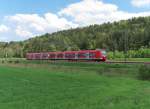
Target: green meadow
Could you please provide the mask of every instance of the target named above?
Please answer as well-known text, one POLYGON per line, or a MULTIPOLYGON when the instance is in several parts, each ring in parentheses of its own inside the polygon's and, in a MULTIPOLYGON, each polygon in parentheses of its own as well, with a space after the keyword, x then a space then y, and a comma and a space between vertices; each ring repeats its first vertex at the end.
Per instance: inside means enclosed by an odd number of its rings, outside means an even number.
POLYGON ((142 81, 137 79, 138 73, 138 67, 141 65, 119 64, 104 64, 78 63, 50 62, 36 62, 29 62, 31 63, 26 62, 17 64, 9 63, 0 64, 0 109, 149 109, 150 105, 150 81, 142 81))

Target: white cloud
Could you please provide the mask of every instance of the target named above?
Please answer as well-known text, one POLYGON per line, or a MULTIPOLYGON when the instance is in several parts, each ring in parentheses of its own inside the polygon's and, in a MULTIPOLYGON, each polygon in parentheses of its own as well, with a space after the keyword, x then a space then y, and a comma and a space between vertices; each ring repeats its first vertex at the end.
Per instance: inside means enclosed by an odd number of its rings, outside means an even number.
POLYGON ((27 38, 25 37, 29 38, 27 37, 32 37, 34 35, 32 33, 27 30, 23 29, 22 27, 18 26, 15 31, 18 36, 21 36, 27 38))
POLYGON ((4 33, 9 31, 9 28, 5 25, 0 25, 0 33, 4 33))
POLYGON ((5 34, 0 34, 2 37, 3 35, 3 40, 8 39, 5 41, 18 40, 22 40, 30 38, 39 35, 44 34, 48 32, 49 33, 55 32, 61 30, 79 27, 95 24, 101 24, 107 22, 111 22, 128 19, 130 18, 142 16, 150 16, 150 11, 148 12, 131 13, 120 10, 119 9, 117 5, 108 3, 104 3, 102 0, 82 0, 82 1, 68 5, 67 7, 62 9, 56 14, 50 13, 46 13, 42 15, 34 14, 17 14, 9 16, 4 17, 3 24, 5 25, 0 25, 0 33, 3 32, 7 33, 5 34))
POLYGON ((105 22, 111 22, 115 21, 124 20, 134 17, 145 16, 149 16, 150 14, 150 12, 133 13, 131 13, 119 10, 117 6, 113 4, 105 3, 100 0, 83 0, 83 1, 76 3, 72 4, 61 10, 58 14, 61 16, 71 17, 76 23, 80 24, 80 26, 84 26, 92 24, 101 24, 105 22))
POLYGON ((133 6, 138 7, 145 7, 146 5, 146 7, 150 6, 150 0, 132 0, 131 2, 133 6))
POLYGON ((69 29, 70 28, 74 28, 78 26, 78 25, 73 23, 62 17, 58 17, 57 15, 51 13, 48 13, 44 14, 44 16, 40 16, 37 14, 18 14, 11 16, 7 16, 6 15, 5 20, 12 29, 13 27, 13 30, 11 31, 15 32, 16 35, 23 38, 24 39, 25 39, 36 36, 41 34, 48 33, 46 32, 50 33, 55 32, 59 30, 69 29))
MULTIPOLYGON (((63 17, 59 18, 57 15, 50 13, 46 13, 43 17, 36 14, 17 14, 13 16, 9 16, 6 18, 10 21, 15 23, 15 22, 19 25, 20 23, 22 27, 23 26, 30 28, 34 28, 37 31, 42 32, 50 28, 51 30, 51 28, 60 29, 68 29, 68 24, 70 28, 71 27, 75 27, 78 25, 71 23, 73 22, 70 22, 64 18, 63 17)), ((50 29, 49 32, 51 32, 50 29)))
POLYGON ((69 21, 63 17, 61 18, 60 18, 56 15, 50 13, 46 13, 48 14, 45 14, 45 19, 47 22, 48 25, 49 23, 51 27, 54 27, 58 29, 59 30, 73 28, 77 27, 78 25, 73 23, 70 21, 69 21))

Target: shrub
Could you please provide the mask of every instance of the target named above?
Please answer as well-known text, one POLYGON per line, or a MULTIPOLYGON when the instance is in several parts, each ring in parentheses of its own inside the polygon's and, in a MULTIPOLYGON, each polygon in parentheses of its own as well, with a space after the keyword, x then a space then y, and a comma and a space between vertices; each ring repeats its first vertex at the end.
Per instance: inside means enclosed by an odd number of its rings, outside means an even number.
POLYGON ((123 52, 120 52, 116 50, 115 52, 108 52, 107 55, 108 59, 123 58, 125 57, 123 52))
POLYGON ((148 65, 144 65, 140 66, 138 74, 139 79, 144 80, 150 80, 150 66, 148 65))
POLYGON ((108 52, 107 55, 108 60, 109 59, 113 59, 114 58, 113 53, 114 52, 108 52))
POLYGON ((115 58, 124 58, 125 56, 123 52, 115 51, 115 58))

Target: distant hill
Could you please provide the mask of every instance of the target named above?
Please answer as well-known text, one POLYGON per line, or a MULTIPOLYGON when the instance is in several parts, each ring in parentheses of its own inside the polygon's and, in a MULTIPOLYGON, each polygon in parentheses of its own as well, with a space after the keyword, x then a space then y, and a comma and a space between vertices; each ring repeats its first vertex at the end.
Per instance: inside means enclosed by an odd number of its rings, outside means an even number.
POLYGON ((119 51, 130 50, 134 50, 138 49, 142 47, 146 48, 150 48, 150 17, 138 17, 140 18, 135 18, 112 23, 107 23, 100 25, 93 25, 86 27, 67 30, 62 31, 50 34, 47 33, 41 36, 29 39, 29 40, 19 42, 15 42, 5 43, 6 42, 0 43, 0 56, 2 57, 7 55, 10 56, 21 57, 27 52, 32 52, 53 51, 59 51, 72 50, 89 49, 104 48, 109 51, 113 51, 117 50, 119 51))

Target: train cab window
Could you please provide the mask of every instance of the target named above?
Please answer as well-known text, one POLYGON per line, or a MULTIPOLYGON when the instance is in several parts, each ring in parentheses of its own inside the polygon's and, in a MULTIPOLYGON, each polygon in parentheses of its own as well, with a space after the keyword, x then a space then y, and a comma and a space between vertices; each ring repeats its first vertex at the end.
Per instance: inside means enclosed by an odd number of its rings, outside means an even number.
POLYGON ((106 51, 103 50, 102 53, 102 55, 106 56, 106 51))

